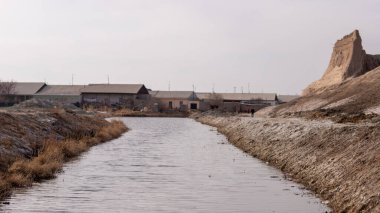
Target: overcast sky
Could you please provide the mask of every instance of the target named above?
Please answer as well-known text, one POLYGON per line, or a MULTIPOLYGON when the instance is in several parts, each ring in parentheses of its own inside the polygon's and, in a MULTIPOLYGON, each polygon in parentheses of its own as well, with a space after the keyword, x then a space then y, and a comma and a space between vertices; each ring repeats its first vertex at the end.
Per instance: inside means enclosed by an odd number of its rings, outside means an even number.
POLYGON ((0 79, 5 80, 47 82, 51 84, 70 84, 74 73, 74 84, 102 83, 106 81, 109 74, 110 83, 144 83, 147 87, 157 90, 167 90, 170 81, 172 90, 191 90, 194 84, 197 91, 211 91, 214 86, 216 92, 233 92, 235 86, 237 92, 247 92, 250 85, 250 92, 275 92, 283 94, 296 94, 313 81, 321 77, 328 64, 333 45, 336 40, 356 29, 360 30, 367 53, 380 53, 380 0, 374 0, 259 0, 102 0, 48 0, 44 1, 32 0, 0 0, 0 79))

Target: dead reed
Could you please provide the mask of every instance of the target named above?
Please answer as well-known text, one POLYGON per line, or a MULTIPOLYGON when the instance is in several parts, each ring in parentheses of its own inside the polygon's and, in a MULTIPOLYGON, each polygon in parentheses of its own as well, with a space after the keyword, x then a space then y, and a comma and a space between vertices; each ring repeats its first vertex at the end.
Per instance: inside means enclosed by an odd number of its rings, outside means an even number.
POLYGON ((92 146, 105 142, 118 137, 127 130, 127 127, 120 121, 113 120, 107 125, 99 129, 96 133, 94 137, 84 137, 78 140, 76 139, 67 139, 62 141, 52 140, 48 140, 43 143, 37 151, 37 155, 31 159, 18 158, 11 163, 9 161, 4 160, 2 166, 7 168, 0 176, 0 199, 8 195, 12 187, 20 187, 31 186, 33 182, 54 178, 56 173, 61 171, 64 162, 66 162, 86 151, 92 146))

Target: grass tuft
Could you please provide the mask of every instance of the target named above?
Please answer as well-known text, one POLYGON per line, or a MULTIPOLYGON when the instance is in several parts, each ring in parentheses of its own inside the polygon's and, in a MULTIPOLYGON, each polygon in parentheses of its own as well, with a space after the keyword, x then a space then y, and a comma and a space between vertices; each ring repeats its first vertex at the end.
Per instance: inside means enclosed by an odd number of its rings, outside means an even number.
POLYGON ((12 187, 23 187, 32 185, 33 181, 42 181, 42 180, 54 178, 56 173, 62 169, 64 163, 86 151, 92 146, 118 137, 128 129, 123 122, 113 120, 107 125, 103 127, 96 132, 95 137, 84 137, 78 140, 68 139, 62 141, 52 140, 45 141, 37 152, 37 156, 31 159, 0 159, 2 170, 5 171, 3 175, 0 174, 0 199, 8 194, 12 187))

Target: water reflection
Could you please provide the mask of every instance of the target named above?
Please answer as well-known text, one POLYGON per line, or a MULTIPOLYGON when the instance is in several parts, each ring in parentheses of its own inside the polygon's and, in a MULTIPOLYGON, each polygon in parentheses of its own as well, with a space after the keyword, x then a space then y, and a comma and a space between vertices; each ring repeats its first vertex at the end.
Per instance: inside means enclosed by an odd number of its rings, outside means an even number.
POLYGON ((53 180, 48 181, 26 190, 18 191, 13 197, 9 199, 10 205, 2 205, 0 209, 7 212, 324 212, 328 210, 320 201, 294 183, 284 180, 280 172, 245 154, 227 142, 224 136, 219 134, 212 128, 198 123, 190 119, 174 118, 123 118, 131 130, 122 137, 111 142, 95 147, 79 159, 66 165, 63 173, 53 180))

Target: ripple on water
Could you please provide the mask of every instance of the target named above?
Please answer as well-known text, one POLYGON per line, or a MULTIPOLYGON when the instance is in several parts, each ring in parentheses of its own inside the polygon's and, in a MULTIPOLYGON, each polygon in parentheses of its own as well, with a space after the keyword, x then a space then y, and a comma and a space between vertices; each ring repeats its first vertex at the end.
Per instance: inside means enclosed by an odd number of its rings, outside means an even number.
POLYGON ((64 172, 55 179, 44 182, 26 190, 19 190, 8 200, 9 204, 0 206, 0 210, 7 212, 324 212, 330 210, 311 194, 292 182, 285 180, 280 172, 249 156, 229 144, 225 137, 221 135, 213 128, 198 123, 190 119, 176 118, 123 118, 131 130, 119 139, 94 147, 87 153, 77 160, 65 165, 64 172))

